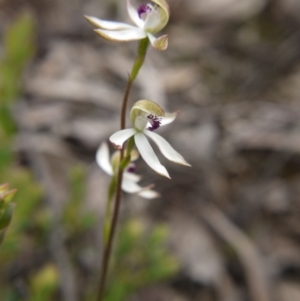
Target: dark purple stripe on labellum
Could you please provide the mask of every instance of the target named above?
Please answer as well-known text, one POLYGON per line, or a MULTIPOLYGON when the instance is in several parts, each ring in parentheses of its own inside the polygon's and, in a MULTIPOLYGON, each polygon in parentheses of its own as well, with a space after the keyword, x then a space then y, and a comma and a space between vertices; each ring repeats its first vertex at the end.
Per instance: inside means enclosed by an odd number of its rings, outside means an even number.
POLYGON ((141 18, 141 15, 145 13, 147 13, 151 11, 151 7, 147 4, 143 4, 139 6, 137 11, 140 18, 141 18))
POLYGON ((129 167, 127 168, 127 172, 134 173, 136 170, 136 164, 134 163, 130 163, 129 167))
POLYGON ((152 126, 148 127, 148 130, 153 131, 159 128, 161 124, 160 118, 151 114, 148 116, 147 117, 151 125, 152 126))

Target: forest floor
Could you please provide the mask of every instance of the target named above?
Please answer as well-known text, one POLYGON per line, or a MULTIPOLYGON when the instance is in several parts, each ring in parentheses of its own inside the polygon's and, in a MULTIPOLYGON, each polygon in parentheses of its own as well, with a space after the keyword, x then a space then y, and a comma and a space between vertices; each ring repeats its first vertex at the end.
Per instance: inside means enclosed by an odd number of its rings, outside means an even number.
MULTIPOLYGON (((178 119, 160 132, 193 166, 188 168, 162 160, 173 180, 162 178, 150 170, 142 160, 138 160, 138 173, 143 174, 143 183, 153 183, 162 196, 154 200, 144 200, 137 196, 125 195, 122 206, 122 220, 137 218, 148 227, 162 223, 168 228, 167 250, 179 261, 179 270, 170 279, 148 285, 131 294, 126 300, 133 301, 247 301, 300 301, 300 16, 300 6, 297 1, 243 0, 170 0, 171 20, 163 32, 169 34, 169 47, 164 53, 149 48, 147 59, 130 95, 130 105, 141 98, 156 101, 169 112, 179 110, 178 119)), ((137 46, 135 42, 120 44, 103 40, 93 32, 93 27, 83 19, 84 14, 111 20, 128 22, 125 1, 95 0, 51 0, 5 1, 1 0, 1 36, 12 20, 25 10, 33 16, 37 29, 35 57, 25 71, 23 95, 15 102, 13 112, 18 128, 14 146, 20 164, 28 166, 44 189, 46 204, 52 208, 54 222, 59 220, 60 210, 69 198, 68 170, 78 163, 86 169, 86 207, 103 216, 109 178, 95 165, 95 153, 99 145, 119 128, 120 103, 137 46)), ((57 248, 53 257, 61 274, 68 278, 68 265, 64 263, 65 258, 63 238, 58 242, 50 238, 50 252, 57 248)), ((61 282, 62 300, 76 301, 82 288, 74 283, 83 277, 80 270, 77 278, 61 282)), ((95 275, 99 259, 93 252, 84 269, 95 275)), ((101 249, 101 237, 94 231, 96 245, 101 249)), ((58 221, 54 230, 54 237, 61 229, 58 221)), ((17 263, 18 268, 22 271, 22 263, 17 263)))

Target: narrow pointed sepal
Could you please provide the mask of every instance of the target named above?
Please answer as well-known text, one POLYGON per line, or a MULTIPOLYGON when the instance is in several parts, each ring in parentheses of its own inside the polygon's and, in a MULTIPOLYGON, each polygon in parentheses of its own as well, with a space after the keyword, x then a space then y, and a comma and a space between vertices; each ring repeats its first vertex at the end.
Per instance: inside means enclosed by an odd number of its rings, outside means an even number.
POLYGON ((139 191, 138 195, 144 198, 148 199, 152 199, 160 197, 160 194, 158 192, 151 190, 144 190, 140 192, 139 191))
POLYGON ((190 164, 186 162, 186 161, 164 138, 157 134, 153 132, 146 130, 144 132, 149 138, 153 140, 160 150, 165 157, 172 162, 182 165, 187 166, 191 166, 190 164))
POLYGON ((157 173, 161 175, 170 179, 169 173, 168 172, 164 166, 160 163, 156 155, 146 137, 143 133, 136 133, 134 137, 136 146, 139 151, 141 156, 144 160, 149 166, 151 168, 157 173))
POLYGON ((87 21, 96 27, 106 30, 122 30, 136 28, 133 26, 125 23, 119 22, 109 21, 100 19, 95 17, 84 15, 86 16, 84 16, 87 21))
POLYGON ((124 142, 134 135, 136 132, 135 130, 131 128, 132 129, 126 129, 118 131, 112 135, 111 135, 109 139, 110 141, 116 149, 122 149, 124 142))
POLYGON ((128 193, 138 194, 140 196, 150 199, 158 197, 159 195, 158 193, 150 189, 155 185, 151 184, 145 187, 142 187, 140 186, 135 182, 130 181, 125 178, 124 177, 122 184, 122 190, 128 193))
POLYGON ((134 27, 130 29, 119 30, 117 31, 111 30, 95 29, 94 31, 99 35, 105 39, 110 41, 121 42, 126 42, 131 41, 138 40, 142 39, 146 37, 146 33, 142 30, 134 27))
POLYGON ((104 142, 103 142, 98 149, 96 155, 96 161, 100 168, 104 171, 109 175, 112 176, 113 174, 112 165, 111 167, 109 152, 108 145, 104 142))

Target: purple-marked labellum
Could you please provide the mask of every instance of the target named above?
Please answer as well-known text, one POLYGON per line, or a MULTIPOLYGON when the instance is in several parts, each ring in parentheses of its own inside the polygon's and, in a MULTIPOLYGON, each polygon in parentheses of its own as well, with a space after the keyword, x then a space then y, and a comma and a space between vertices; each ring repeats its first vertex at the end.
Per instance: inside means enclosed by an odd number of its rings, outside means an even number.
POLYGON ((136 170, 136 164, 131 162, 127 169, 127 172, 134 173, 136 170))
POLYGON ((161 124, 161 119, 156 116, 155 116, 151 114, 148 116, 147 117, 148 119, 151 125, 151 126, 147 128, 149 131, 153 131, 159 128, 161 124))
POLYGON ((143 4, 141 5, 140 5, 137 11, 138 11, 138 14, 140 18, 141 18, 144 13, 146 13, 146 14, 152 11, 152 8, 150 4, 143 4))
POLYGON ((164 125, 169 124, 175 120, 177 112, 171 113, 165 113, 161 107, 153 101, 147 100, 138 100, 133 106, 130 113, 130 117, 133 127, 121 130, 111 135, 109 139, 111 143, 120 147, 124 147, 124 142, 133 137, 136 148, 149 167, 159 174, 168 178, 170 177, 165 167, 161 164, 148 140, 149 139, 153 141, 158 147, 162 154, 169 160, 175 163, 187 166, 190 166, 180 154, 162 137, 155 132, 155 130, 164 125))

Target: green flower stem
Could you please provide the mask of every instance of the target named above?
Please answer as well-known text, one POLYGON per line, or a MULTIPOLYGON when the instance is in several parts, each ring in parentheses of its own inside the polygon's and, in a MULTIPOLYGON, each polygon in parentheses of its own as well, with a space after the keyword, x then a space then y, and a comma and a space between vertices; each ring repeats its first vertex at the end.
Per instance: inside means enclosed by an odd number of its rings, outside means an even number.
MULTIPOLYGON (((124 166, 123 162, 124 154, 124 146, 120 152, 120 161, 118 174, 117 178, 115 200, 115 205, 111 222, 110 226, 106 233, 109 233, 105 237, 104 250, 102 260, 100 279, 98 291, 97 301, 102 301, 104 296, 104 292, 107 275, 108 267, 111 254, 113 241, 119 215, 121 200, 121 188, 123 176, 124 166), (106 237, 108 237, 106 244, 106 237)), ((149 42, 148 37, 140 41, 138 50, 138 54, 128 79, 127 85, 124 94, 122 105, 120 123, 121 130, 126 128, 126 112, 128 99, 131 87, 138 74, 138 73, 144 62, 149 42)), ((133 145, 133 140, 128 143, 128 150, 132 149, 133 145)), ((126 153, 130 155, 130 151, 126 153)))
POLYGON ((149 45, 149 39, 147 38, 140 40, 138 51, 138 55, 136 60, 133 66, 130 76, 130 80, 133 82, 138 74, 139 71, 144 62, 146 55, 147 49, 149 45))
POLYGON ((131 137, 128 141, 127 145, 126 154, 122 161, 120 163, 119 167, 123 170, 125 170, 130 163, 131 161, 131 152, 134 146, 134 137, 131 137))
POLYGON ((144 62, 149 44, 149 40, 150 39, 146 38, 140 41, 138 49, 138 54, 133 66, 130 74, 128 80, 123 99, 122 107, 121 112, 121 122, 120 127, 121 125, 121 130, 126 128, 126 111, 129 93, 130 93, 131 87, 134 81, 138 74, 138 73, 144 62))
POLYGON ((115 192, 117 183, 116 178, 115 176, 111 178, 111 181, 109 185, 108 194, 104 219, 103 236, 104 245, 106 246, 108 242, 109 232, 110 228, 110 224, 111 210, 112 202, 115 192))

